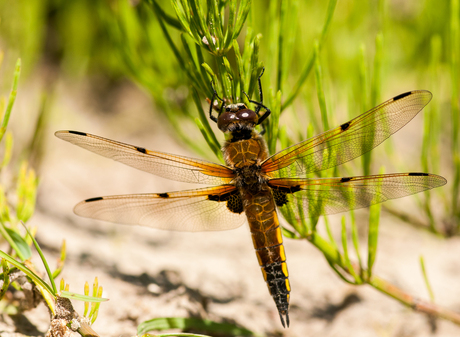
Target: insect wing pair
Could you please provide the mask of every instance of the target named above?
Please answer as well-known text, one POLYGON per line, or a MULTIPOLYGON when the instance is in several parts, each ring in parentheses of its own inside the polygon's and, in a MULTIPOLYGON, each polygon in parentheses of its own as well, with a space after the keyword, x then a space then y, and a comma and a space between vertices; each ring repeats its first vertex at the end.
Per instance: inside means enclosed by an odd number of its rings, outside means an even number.
MULTIPOLYGON (((340 126, 287 148, 266 159, 261 166, 261 171, 267 175, 269 184, 274 190, 294 191, 288 195, 289 202, 301 200, 308 217, 338 213, 353 209, 365 207, 391 199, 402 197, 444 185, 447 181, 441 176, 423 173, 404 173, 338 178, 300 178, 306 174, 331 168, 358 157, 376 147, 410 121, 432 99, 429 91, 412 91, 395 97, 367 112, 340 126), (321 208, 312 210, 311 203, 320 204, 321 208)), ((233 229, 242 225, 245 221, 244 215, 229 212, 225 200, 216 200, 218 196, 225 196, 237 188, 231 183, 235 177, 235 171, 226 166, 203 160, 153 151, 82 132, 72 131, 59 131, 54 134, 62 139, 103 156, 164 178, 184 182, 219 186, 179 192, 125 195, 94 198, 83 201, 75 207, 75 213, 84 217, 126 224, 137 224, 154 228, 181 231, 213 231, 233 229)))
MULTIPOLYGON (((427 91, 413 91, 396 96, 367 112, 338 127, 289 147, 271 156, 262 151, 253 167, 263 179, 263 185, 271 189, 270 197, 280 210, 294 211, 294 221, 302 216, 313 217, 347 211, 406 196, 444 185, 447 181, 441 176, 424 173, 402 173, 332 178, 305 178, 307 174, 335 167, 360 156, 376 147, 416 116, 431 99, 432 95, 427 91), (298 205, 303 205, 300 211, 298 205)), ((108 196, 88 199, 77 204, 74 210, 77 215, 95 219, 133 225, 141 225, 159 229, 182 231, 217 231, 237 228, 246 222, 245 210, 261 207, 244 199, 243 189, 237 183, 242 173, 233 167, 226 166, 207 161, 153 151, 78 131, 57 131, 55 136, 98 154, 141 170, 172 180, 218 186, 175 192, 108 196)), ((260 264, 270 291, 276 303, 284 326, 284 316, 289 326, 288 306, 290 287, 279 228, 271 248, 277 248, 279 257, 267 264, 263 262, 261 250, 254 241, 260 264)), ((251 141, 238 135, 238 142, 251 141)), ((255 131, 251 131, 251 138, 260 137, 255 131)), ((264 234, 263 239, 268 241, 268 234, 264 234)), ((250 156, 242 153, 243 159, 250 156)))

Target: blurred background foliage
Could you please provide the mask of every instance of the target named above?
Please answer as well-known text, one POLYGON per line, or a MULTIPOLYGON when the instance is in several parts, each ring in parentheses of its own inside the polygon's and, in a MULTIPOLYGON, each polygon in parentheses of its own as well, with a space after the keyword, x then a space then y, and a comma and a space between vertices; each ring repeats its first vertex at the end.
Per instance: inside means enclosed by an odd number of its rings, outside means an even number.
MULTIPOLYGON (((375 173, 382 164, 389 167, 388 171, 421 170, 446 176, 450 183, 445 188, 426 193, 418 202, 424 218, 395 209, 388 209, 394 214, 412 223, 444 235, 458 234, 460 216, 459 195, 460 169, 458 128, 459 100, 459 19, 458 0, 446 1, 346 1, 312 2, 294 1, 161 1, 90 0, 4 1, 0 2, 1 35, 0 47, 4 54, 2 73, 9 71, 18 57, 22 59, 23 83, 40 77, 44 95, 51 95, 54 83, 63 79, 76 82, 85 81, 101 99, 106 99, 114 86, 128 78, 136 83, 153 98, 156 113, 163 114, 171 131, 198 154, 212 159, 212 152, 219 157, 219 143, 223 139, 209 123, 205 98, 211 98, 211 80, 215 81, 219 94, 230 101, 247 101, 241 90, 257 98, 256 79, 262 68, 266 69, 262 80, 265 91, 265 103, 275 111, 268 126, 267 137, 271 151, 316 134, 358 115, 385 100, 402 92, 415 89, 428 89, 435 95, 433 100, 423 113, 425 126, 422 143, 410 144, 419 154, 419 164, 408 163, 404 154, 389 143, 385 146, 386 154, 377 158, 365 157, 361 165, 354 163, 333 173, 352 174, 375 173), (207 148, 203 139, 196 138, 200 130, 212 151, 207 148), (231 24, 219 22, 220 14, 231 24), (279 129, 278 118, 282 112, 282 123, 279 129)), ((33 138, 31 148, 40 143, 39 134, 33 138)))

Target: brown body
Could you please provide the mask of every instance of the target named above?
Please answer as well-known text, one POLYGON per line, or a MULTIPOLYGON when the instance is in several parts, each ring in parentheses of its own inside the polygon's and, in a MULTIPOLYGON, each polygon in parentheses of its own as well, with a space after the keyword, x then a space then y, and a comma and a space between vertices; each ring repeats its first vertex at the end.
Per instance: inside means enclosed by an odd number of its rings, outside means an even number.
POLYGON ((250 139, 246 139, 226 142, 223 149, 225 161, 237 173, 236 184, 240 192, 244 210, 247 217, 256 254, 266 283, 280 313, 285 316, 288 311, 290 287, 282 236, 272 190, 267 183, 267 178, 261 174, 261 163, 269 156, 265 141, 257 132, 253 131, 250 139))

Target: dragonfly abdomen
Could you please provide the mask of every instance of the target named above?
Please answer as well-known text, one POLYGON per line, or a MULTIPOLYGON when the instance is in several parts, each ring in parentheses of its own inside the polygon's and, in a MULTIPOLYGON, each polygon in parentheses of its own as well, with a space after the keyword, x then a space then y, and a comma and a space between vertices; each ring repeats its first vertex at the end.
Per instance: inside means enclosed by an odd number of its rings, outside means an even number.
POLYGON ((270 293, 275 301, 282 322, 284 327, 284 317, 286 317, 286 322, 289 327, 289 319, 288 314, 290 286, 288 276, 288 272, 281 231, 272 193, 269 188, 267 187, 254 192, 244 190, 242 195, 245 212, 248 220, 255 250, 262 272, 270 293))

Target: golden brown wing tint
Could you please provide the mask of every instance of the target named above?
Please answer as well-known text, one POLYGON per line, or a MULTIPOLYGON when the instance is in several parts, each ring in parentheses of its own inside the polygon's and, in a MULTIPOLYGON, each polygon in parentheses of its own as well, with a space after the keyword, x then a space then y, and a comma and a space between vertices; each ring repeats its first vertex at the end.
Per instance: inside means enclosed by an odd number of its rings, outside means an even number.
POLYGON ((398 173, 392 174, 338 178, 298 179, 291 179, 285 178, 269 180, 268 184, 273 190, 276 204, 281 210, 284 216, 288 218, 294 216, 297 220, 300 216, 311 217, 317 217, 321 215, 339 213, 354 209, 366 207, 389 200, 403 197, 447 184, 446 179, 440 176, 424 173, 398 173))
POLYGON ((234 172, 225 166, 202 160, 164 153, 147 150, 143 148, 130 145, 90 134, 76 131, 58 131, 54 134, 59 138, 100 155, 120 162, 143 171, 151 173, 161 177, 173 180, 191 183, 211 184, 216 185, 229 183, 234 178, 234 172))
POLYGON ((397 96, 387 101, 365 113, 338 127, 289 147, 266 159, 262 166, 262 171, 271 177, 301 177, 308 173, 319 171, 339 165, 357 157, 373 149, 410 121, 432 99, 432 94, 428 91, 412 91, 397 96))
POLYGON ((100 197, 85 200, 75 206, 74 211, 77 215, 90 218, 131 225, 142 225, 158 229, 190 232, 201 231, 214 231, 234 229, 242 225, 246 219, 242 206, 240 194, 234 185, 222 185, 216 187, 168 193, 150 194, 138 194, 100 197))

